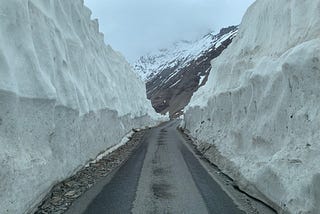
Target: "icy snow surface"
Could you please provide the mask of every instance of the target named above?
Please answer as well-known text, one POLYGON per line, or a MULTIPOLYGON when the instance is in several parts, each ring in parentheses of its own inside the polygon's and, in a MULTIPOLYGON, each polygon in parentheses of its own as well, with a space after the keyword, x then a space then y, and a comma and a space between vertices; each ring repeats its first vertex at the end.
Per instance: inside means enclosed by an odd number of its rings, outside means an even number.
POLYGON ((119 143, 124 135, 129 132, 132 128, 155 124, 156 115, 147 99, 144 84, 136 75, 122 56, 104 44, 104 38, 99 29, 97 20, 90 21, 91 11, 83 5, 83 0, 2 0, 0 4, 0 156, 0 214, 24 213, 35 206, 48 191, 53 184, 69 176, 77 169, 103 151, 119 143))
POLYGON ((212 61, 212 69, 209 76, 208 82, 195 93, 187 109, 185 117, 186 126, 198 140, 199 148, 204 149, 205 155, 238 181, 240 187, 269 203, 278 210, 294 213, 320 213, 320 84, 320 0, 267 0, 257 0, 248 10, 244 17, 237 36, 232 43, 219 57, 212 61))
MULTIPOLYGON (((163 71, 164 69, 168 69, 176 67, 176 74, 182 68, 186 67, 190 62, 197 59, 206 51, 211 47, 218 47, 226 40, 235 36, 237 31, 237 29, 222 36, 218 35, 214 35, 213 32, 205 36, 201 39, 194 42, 186 41, 182 41, 175 43, 172 47, 165 49, 161 49, 157 52, 141 57, 133 66, 135 72, 139 75, 142 80, 147 81, 153 77, 159 72, 163 71)), ((174 76, 174 72, 171 76, 174 76)))

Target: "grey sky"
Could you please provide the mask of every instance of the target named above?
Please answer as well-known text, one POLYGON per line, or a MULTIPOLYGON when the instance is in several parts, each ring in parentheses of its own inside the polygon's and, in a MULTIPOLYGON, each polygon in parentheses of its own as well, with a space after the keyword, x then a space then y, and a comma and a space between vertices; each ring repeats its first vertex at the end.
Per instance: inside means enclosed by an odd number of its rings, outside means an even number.
POLYGON ((93 13, 92 18, 99 18, 100 31, 104 33, 106 43, 110 44, 114 49, 120 51, 130 62, 135 61, 138 57, 156 49, 168 47, 174 42, 180 40, 194 40, 201 37, 210 31, 219 31, 221 27, 239 24, 244 13, 248 7, 255 0, 85 0, 85 4, 91 9, 93 13))

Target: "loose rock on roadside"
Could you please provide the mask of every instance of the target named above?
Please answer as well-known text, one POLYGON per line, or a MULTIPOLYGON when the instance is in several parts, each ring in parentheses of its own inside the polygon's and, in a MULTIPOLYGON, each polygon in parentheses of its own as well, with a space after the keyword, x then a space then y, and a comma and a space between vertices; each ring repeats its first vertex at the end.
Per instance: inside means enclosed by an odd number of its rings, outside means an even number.
POLYGON ((34 213, 35 214, 47 214, 51 213, 60 214, 65 213, 74 201, 78 198, 102 178, 106 176, 114 170, 120 165, 126 161, 132 152, 138 145, 145 134, 144 130, 139 131, 137 130, 132 130, 135 132, 128 142, 113 152, 102 158, 98 161, 90 164, 80 170, 74 175, 61 182, 56 184, 47 195, 38 207, 34 213))

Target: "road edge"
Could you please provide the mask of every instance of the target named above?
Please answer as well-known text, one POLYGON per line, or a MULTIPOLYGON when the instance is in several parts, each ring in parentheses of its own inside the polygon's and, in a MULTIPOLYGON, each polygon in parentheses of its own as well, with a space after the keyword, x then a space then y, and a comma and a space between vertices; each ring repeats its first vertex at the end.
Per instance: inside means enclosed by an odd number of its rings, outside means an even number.
MULTIPOLYGON (((115 146, 110 153, 109 149, 97 156, 96 160, 92 160, 69 177, 55 184, 31 213, 37 214, 50 213, 72 213, 72 209, 73 205, 78 203, 78 200, 88 194, 93 201, 94 195, 98 194, 99 188, 107 184, 121 167, 129 159, 131 155, 142 143, 148 128, 145 129, 133 129, 133 133, 132 136, 127 136, 128 141, 119 146, 115 146)), ((86 204, 82 204, 83 207, 86 204)))
POLYGON ((187 130, 180 127, 176 127, 184 144, 193 154, 204 168, 208 171, 209 175, 220 185, 223 190, 235 203, 239 208, 247 213, 251 214, 255 214, 259 213, 266 214, 279 213, 273 207, 261 200, 257 198, 242 190, 233 179, 226 174, 221 170, 219 168, 216 164, 211 162, 202 152, 198 150, 197 146, 194 141, 195 141, 194 137, 188 134, 187 130))

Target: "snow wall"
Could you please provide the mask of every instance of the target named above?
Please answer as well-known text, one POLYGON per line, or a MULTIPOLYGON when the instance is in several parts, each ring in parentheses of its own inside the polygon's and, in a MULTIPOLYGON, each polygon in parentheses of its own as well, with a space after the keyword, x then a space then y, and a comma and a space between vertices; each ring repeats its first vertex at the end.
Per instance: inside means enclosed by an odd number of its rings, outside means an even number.
POLYGON ((197 140, 199 149, 213 162, 238 182, 240 187, 268 203, 280 212, 299 213, 320 213, 320 72, 320 0, 257 0, 247 11, 242 21, 238 35, 230 46, 216 59, 212 61, 212 69, 207 84, 195 93, 186 111, 185 118, 186 127, 197 140))
POLYGON ((0 213, 26 213, 37 204, 55 183, 69 176, 91 159, 95 158, 100 152, 120 142, 122 137, 132 128, 155 124, 158 119, 146 97, 145 87, 143 82, 136 77, 123 57, 109 46, 105 46, 103 34, 99 33, 98 20, 90 21, 91 11, 85 7, 82 0, 6 0, 0 2, 0 161, 0 213))

